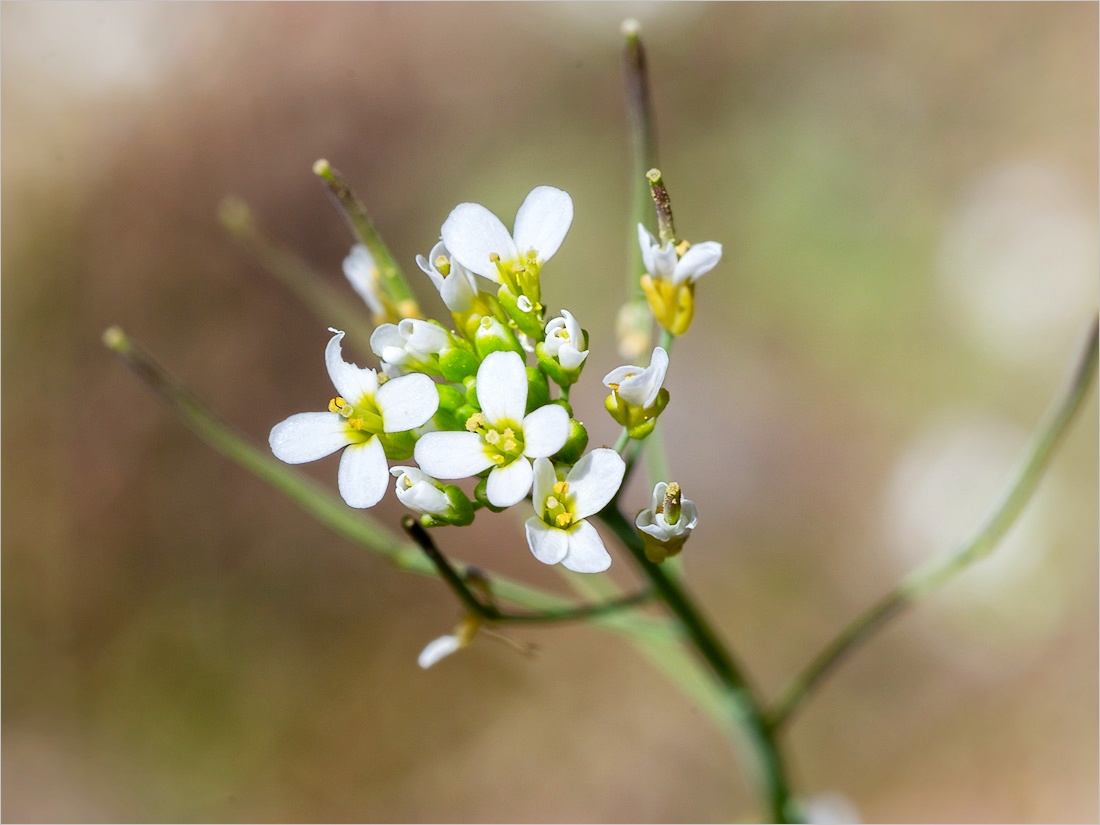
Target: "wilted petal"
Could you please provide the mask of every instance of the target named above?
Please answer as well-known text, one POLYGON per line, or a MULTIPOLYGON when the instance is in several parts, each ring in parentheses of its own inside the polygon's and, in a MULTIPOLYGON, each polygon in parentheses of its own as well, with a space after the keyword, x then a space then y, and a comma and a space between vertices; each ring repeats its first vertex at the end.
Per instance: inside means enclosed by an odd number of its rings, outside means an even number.
POLYGON ((555 564, 561 562, 568 552, 568 534, 563 530, 551 527, 537 517, 531 517, 525 523, 525 530, 530 549, 537 559, 546 564, 555 564))
POLYGON ((490 425, 503 421, 514 424, 520 422, 524 416, 528 392, 527 375, 523 360, 517 353, 510 351, 497 351, 489 354, 479 367, 476 382, 476 394, 483 414, 490 425))
POLYGON ((533 477, 533 471, 530 461, 524 457, 520 457, 509 464, 492 470, 487 478, 486 494, 490 503, 497 507, 506 507, 511 506, 524 499, 531 488, 533 477))
POLYGON ((439 403, 439 398, 435 383, 426 375, 416 373, 389 380, 379 388, 375 396, 375 401, 382 415, 384 432, 401 432, 422 426, 436 413, 439 403))
POLYGON ((570 430, 570 418, 566 410, 558 404, 547 404, 534 411, 523 419, 522 424, 525 443, 523 454, 531 458, 548 457, 562 449, 568 439, 570 430))
POLYGON ((597 573, 605 571, 610 567, 612 560, 595 528, 583 519, 568 531, 568 551, 561 564, 568 569, 580 573, 597 573))
POLYGON ((414 456, 417 463, 427 474, 435 478, 446 479, 456 479, 475 475, 492 466, 493 462, 486 451, 484 443, 478 433, 447 431, 424 434, 417 442, 414 449, 414 456))
POLYGON ((357 508, 367 508, 376 504, 382 499, 388 485, 389 476, 386 457, 382 443, 376 436, 364 443, 351 445, 346 448, 341 458, 338 474, 338 485, 341 495, 349 506, 357 508))
POLYGON ((293 415, 273 427, 269 437, 269 443, 273 454, 282 461, 291 464, 310 462, 324 457, 353 442, 346 420, 338 414, 329 412, 308 412, 293 415))
POLYGON ((608 448, 597 448, 588 453, 579 460, 566 477, 569 488, 569 493, 573 499, 573 513, 576 519, 583 519, 600 511, 608 504, 618 491, 625 473, 625 463, 616 451, 608 448))
POLYGON ((707 241, 697 244, 690 247, 676 265, 672 277, 673 283, 680 284, 686 281, 694 281, 711 270, 719 263, 722 253, 722 247, 720 243, 707 241))
POLYGON ((539 260, 544 261, 552 257, 560 246, 571 224, 574 212, 571 198, 565 191, 549 186, 538 186, 530 192, 517 213, 513 235, 520 254, 525 255, 531 248, 537 251, 539 260))
POLYGON ((342 339, 345 333, 342 331, 330 329, 334 334, 326 347, 325 357, 327 370, 335 388, 340 396, 353 405, 360 403, 364 395, 372 397, 378 388, 377 373, 372 369, 361 368, 354 364, 346 362, 342 355, 342 339))
POLYGON ((471 203, 462 203, 452 211, 441 228, 442 239, 454 259, 473 272, 500 283, 500 276, 495 264, 489 257, 494 253, 504 260, 515 259, 518 254, 514 241, 506 228, 496 216, 483 206, 471 203))
POLYGON ((442 659, 458 651, 463 646, 454 635, 447 635, 431 641, 418 656, 418 664, 423 669, 429 668, 442 659))

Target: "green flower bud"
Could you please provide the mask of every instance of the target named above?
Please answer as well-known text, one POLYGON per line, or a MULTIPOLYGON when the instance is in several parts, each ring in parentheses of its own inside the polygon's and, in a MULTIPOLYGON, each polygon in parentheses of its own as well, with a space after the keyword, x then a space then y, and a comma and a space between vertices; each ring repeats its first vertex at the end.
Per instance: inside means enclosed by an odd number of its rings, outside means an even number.
POLYGON ((543 318, 541 305, 526 295, 516 295, 508 285, 502 285, 498 291, 497 296, 501 306, 519 330, 526 334, 533 340, 542 340, 545 323, 543 318))
POLYGON ((451 385, 439 383, 436 386, 440 401, 439 409, 452 412, 462 406, 466 401, 466 397, 462 391, 451 385))
POLYGON ((508 508, 497 507, 491 504, 487 497, 487 479, 481 479, 475 488, 474 493, 475 500, 483 506, 493 512, 501 512, 508 508))
POLYGON ((512 351, 524 357, 525 353, 514 333, 498 320, 489 316, 484 316, 479 324, 475 337, 475 346, 479 356, 482 360, 493 351, 512 351))
POLYGON ((479 366, 479 360, 473 353, 461 346, 455 346, 441 352, 439 356, 439 368, 446 381, 461 382, 468 376, 475 375, 479 366))
POLYGON ((566 464, 575 464, 582 456, 588 444, 589 438, 587 431, 581 422, 574 419, 570 421, 570 433, 565 445, 553 458, 555 462, 566 464))
POLYGON ((549 388, 546 376, 534 367, 526 367, 528 379, 528 394, 525 415, 549 403, 550 399, 549 388))

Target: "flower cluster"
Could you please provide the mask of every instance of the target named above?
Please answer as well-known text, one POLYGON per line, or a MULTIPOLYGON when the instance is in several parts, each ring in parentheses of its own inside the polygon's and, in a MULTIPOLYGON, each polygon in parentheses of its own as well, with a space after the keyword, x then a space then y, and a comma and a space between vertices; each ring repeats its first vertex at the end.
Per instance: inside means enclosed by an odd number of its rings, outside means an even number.
MULTIPOLYGON (((542 300, 541 270, 563 242, 573 219, 573 202, 565 191, 543 185, 532 190, 518 211, 512 232, 484 206, 465 202, 454 209, 443 224, 440 241, 416 263, 438 291, 454 323, 393 316, 368 250, 357 245, 344 263, 345 273, 379 322, 369 340, 379 368, 362 368, 345 360, 340 346, 345 333, 335 329, 326 349, 326 365, 335 390, 326 411, 299 413, 274 426, 269 439, 273 453, 288 464, 313 461, 342 449, 338 479, 341 496, 352 507, 372 507, 384 497, 392 475, 398 500, 420 515, 425 526, 470 524, 478 509, 502 510, 530 499, 534 513, 526 522, 527 543, 537 560, 585 573, 606 571, 612 559, 589 519, 616 497, 627 465, 617 451, 603 447, 586 452, 588 434, 568 403, 568 388, 578 380, 588 357, 588 336, 569 309, 548 320, 542 300), (453 482, 476 479, 467 491, 453 482), (416 466, 390 464, 414 459, 416 466)), ((657 348, 650 367, 622 366, 603 379, 612 392, 608 407, 635 439, 647 434, 669 395, 662 387, 668 360, 664 349, 657 348)))

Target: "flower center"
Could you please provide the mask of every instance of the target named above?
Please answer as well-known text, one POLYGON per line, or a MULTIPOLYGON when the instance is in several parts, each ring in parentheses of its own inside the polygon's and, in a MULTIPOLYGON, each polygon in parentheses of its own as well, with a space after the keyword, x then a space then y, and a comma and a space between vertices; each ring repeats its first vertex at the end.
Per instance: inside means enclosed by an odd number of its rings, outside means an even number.
POLYGON ((348 403, 343 397, 338 396, 330 400, 328 407, 329 411, 336 413, 345 418, 348 426, 353 430, 370 434, 375 434, 383 432, 383 416, 371 396, 364 395, 357 404, 353 405, 348 403))
POLYGON ((543 507, 543 521, 551 526, 564 529, 570 526, 575 520, 573 498, 568 495, 569 487, 568 483, 564 481, 557 481, 554 486, 552 493, 545 499, 543 507))
POLYGON ((538 259, 537 250, 531 249, 525 253, 521 253, 519 258, 505 260, 497 253, 490 253, 490 261, 494 263, 501 278, 502 283, 507 284, 517 296, 526 297, 533 307, 538 305, 540 296, 539 279, 541 264, 538 259))
POLYGON ((522 427, 518 423, 507 421, 499 421, 490 426, 483 413, 476 413, 467 420, 465 429, 480 435, 486 452, 494 463, 501 467, 511 463, 522 456, 525 447, 522 427))

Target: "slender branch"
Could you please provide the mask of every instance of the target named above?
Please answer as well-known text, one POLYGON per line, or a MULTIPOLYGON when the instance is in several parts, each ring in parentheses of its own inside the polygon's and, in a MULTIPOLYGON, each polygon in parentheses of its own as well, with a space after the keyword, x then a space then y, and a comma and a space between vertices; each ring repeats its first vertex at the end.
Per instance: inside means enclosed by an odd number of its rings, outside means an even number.
POLYGON ((638 606, 653 599, 653 591, 649 590, 595 604, 585 604, 562 608, 545 610, 537 613, 509 613, 480 600, 467 585, 464 577, 454 568, 435 544, 425 528, 413 517, 407 516, 402 519, 402 526, 438 569, 441 578, 447 583, 470 612, 489 622, 540 623, 551 623, 593 618, 638 606))
POLYGON ((775 822, 788 822, 794 813, 783 760, 778 745, 764 719, 762 705, 743 672, 685 590, 659 566, 646 559, 642 540, 618 507, 617 501, 613 501, 598 516, 616 535, 633 557, 659 596, 679 621, 698 652, 708 664, 723 687, 731 706, 731 721, 736 723, 735 729, 745 736, 746 744, 752 751, 759 779, 768 801, 768 820, 775 822))
POLYGON ((840 632, 785 689, 768 714, 768 726, 775 731, 787 723, 809 695, 840 662, 906 608, 927 596, 975 562, 992 552, 1023 510, 1087 395, 1097 366, 1097 320, 1093 319, 1081 353, 1064 387, 1052 403, 1038 427, 1015 473, 1002 497, 973 535, 954 550, 919 567, 889 593, 840 632))

